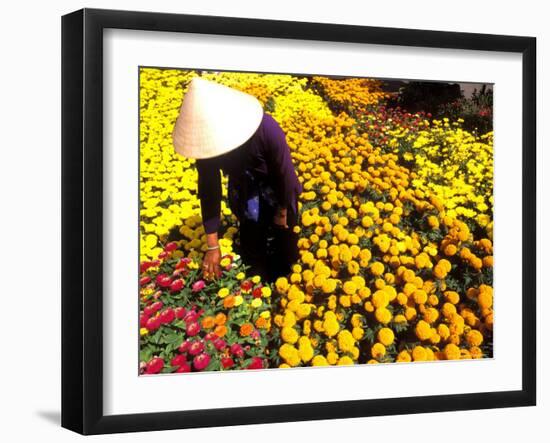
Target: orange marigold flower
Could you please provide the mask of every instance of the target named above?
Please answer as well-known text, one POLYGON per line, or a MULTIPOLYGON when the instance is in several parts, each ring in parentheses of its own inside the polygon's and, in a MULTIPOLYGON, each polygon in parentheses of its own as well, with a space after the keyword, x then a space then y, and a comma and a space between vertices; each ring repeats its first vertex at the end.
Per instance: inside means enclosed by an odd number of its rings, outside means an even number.
POLYGON ((224 325, 227 319, 226 315, 223 313, 218 313, 215 318, 215 321, 216 325, 224 325))
POLYGON ((222 337, 226 335, 227 331, 227 327, 224 325, 219 325, 215 327, 214 332, 218 337, 222 337))
POLYGON ((240 334, 242 337, 246 337, 250 335, 254 329, 252 324, 250 323, 244 323, 240 328, 240 334))
POLYGON ((215 326, 215 321, 213 317, 209 316, 205 317, 204 317, 201 323, 204 329, 209 329, 215 326))
POLYGON ((223 299, 223 304, 224 308, 228 309, 233 307, 235 303, 235 298, 233 295, 229 295, 223 299))
POLYGON ((266 328, 267 324, 267 320, 265 318, 261 317, 260 317, 256 320, 255 325, 258 329, 261 329, 266 328))

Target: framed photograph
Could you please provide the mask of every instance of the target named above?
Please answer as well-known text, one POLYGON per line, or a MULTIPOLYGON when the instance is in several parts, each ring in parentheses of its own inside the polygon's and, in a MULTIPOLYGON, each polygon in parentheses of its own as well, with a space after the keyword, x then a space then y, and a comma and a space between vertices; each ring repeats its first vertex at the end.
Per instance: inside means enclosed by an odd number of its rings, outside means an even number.
POLYGON ((62 426, 83 434, 93 434, 536 405, 535 268, 536 253, 535 38, 191 15, 84 9, 62 17, 62 426))

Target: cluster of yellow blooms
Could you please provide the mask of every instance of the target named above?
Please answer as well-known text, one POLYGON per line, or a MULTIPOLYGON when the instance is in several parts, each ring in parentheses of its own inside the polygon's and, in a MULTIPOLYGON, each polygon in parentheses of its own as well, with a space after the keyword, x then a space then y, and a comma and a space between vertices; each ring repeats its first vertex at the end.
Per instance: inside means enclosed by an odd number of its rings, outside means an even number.
MULTIPOLYGON (((492 132, 479 138, 446 121, 422 121, 420 131, 413 132, 394 124, 387 127, 388 143, 376 147, 351 113, 335 113, 330 100, 353 107, 373 106, 386 97, 376 80, 333 80, 316 77, 311 79, 282 75, 231 73, 202 73, 208 78, 257 96, 285 131, 297 172, 304 189, 300 203, 299 243, 300 257, 289 276, 278 279, 275 286, 279 306, 272 311, 275 366, 284 367, 475 358, 492 355, 493 300, 492 283, 492 132)), ((200 254, 205 245, 196 190, 196 173, 192 162, 174 154, 170 135, 188 80, 198 72, 142 68, 141 75, 141 259, 154 259, 173 231, 179 232, 181 245, 192 254, 200 254)), ((224 226, 222 247, 230 253, 236 224, 228 208, 223 204, 224 226)))
POLYGON ((492 229, 493 183, 493 131, 477 137, 461 128, 462 119, 452 123, 446 117, 442 120, 421 121, 422 129, 414 134, 407 128, 398 128, 387 131, 390 138, 388 145, 397 153, 399 145, 408 147, 402 154, 404 160, 413 162, 417 177, 411 181, 414 187, 436 194, 443 203, 449 215, 475 219, 480 226, 492 229))
POLYGON ((380 82, 376 80, 365 78, 356 78, 334 79, 318 76, 313 76, 311 84, 317 89, 332 103, 338 104, 342 108, 348 108, 355 109, 360 108, 364 109, 370 105, 376 105, 382 100, 389 97, 389 94, 383 91, 380 82))

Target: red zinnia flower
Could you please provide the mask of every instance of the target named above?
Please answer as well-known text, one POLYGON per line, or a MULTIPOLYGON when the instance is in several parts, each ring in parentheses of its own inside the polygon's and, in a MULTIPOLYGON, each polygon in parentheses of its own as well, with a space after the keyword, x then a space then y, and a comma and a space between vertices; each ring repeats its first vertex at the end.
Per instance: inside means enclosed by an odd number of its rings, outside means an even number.
POLYGON ((210 361, 210 357, 207 353, 202 353, 194 357, 193 362, 193 366, 199 371, 205 369, 208 365, 210 361))
POLYGON ((164 365, 164 361, 162 358, 158 357, 153 357, 147 364, 145 371, 146 374, 156 374, 160 372, 163 369, 164 365))
POLYGON ((182 279, 178 279, 171 283, 170 287, 170 291, 173 292, 179 292, 184 286, 184 282, 182 279))
POLYGON ((252 361, 247 367, 247 369, 262 369, 263 367, 263 359, 259 357, 254 357, 253 356, 252 361))
POLYGON ((176 250, 178 245, 177 244, 176 242, 170 242, 165 246, 164 250, 167 252, 172 252, 176 250))
POLYGON ((230 357, 223 357, 221 360, 221 364, 224 369, 227 369, 233 366, 234 364, 234 360, 230 357))
POLYGON ((200 331, 200 326, 198 322, 193 322, 189 324, 186 329, 186 332, 188 336, 193 336, 197 335, 200 331))
POLYGON ((201 341, 195 341, 189 346, 188 353, 191 355, 196 355, 200 353, 204 350, 204 343, 201 341))

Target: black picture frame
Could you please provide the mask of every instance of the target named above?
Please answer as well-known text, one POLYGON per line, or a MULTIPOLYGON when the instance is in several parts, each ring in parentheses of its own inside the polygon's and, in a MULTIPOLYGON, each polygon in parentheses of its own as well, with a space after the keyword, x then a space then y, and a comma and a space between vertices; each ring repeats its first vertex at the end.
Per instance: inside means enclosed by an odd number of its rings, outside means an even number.
POLYGON ((62 17, 62 426, 82 434, 94 434, 293 421, 527 406, 536 405, 536 100, 536 38, 526 37, 418 30, 191 15, 90 9, 82 9, 62 17), (108 28, 327 41, 433 48, 447 48, 518 53, 522 55, 522 159, 522 222, 522 390, 512 391, 298 404, 290 404, 122 415, 103 415, 103 297, 102 293, 103 239, 103 149, 102 145, 103 129, 103 31, 108 28))

